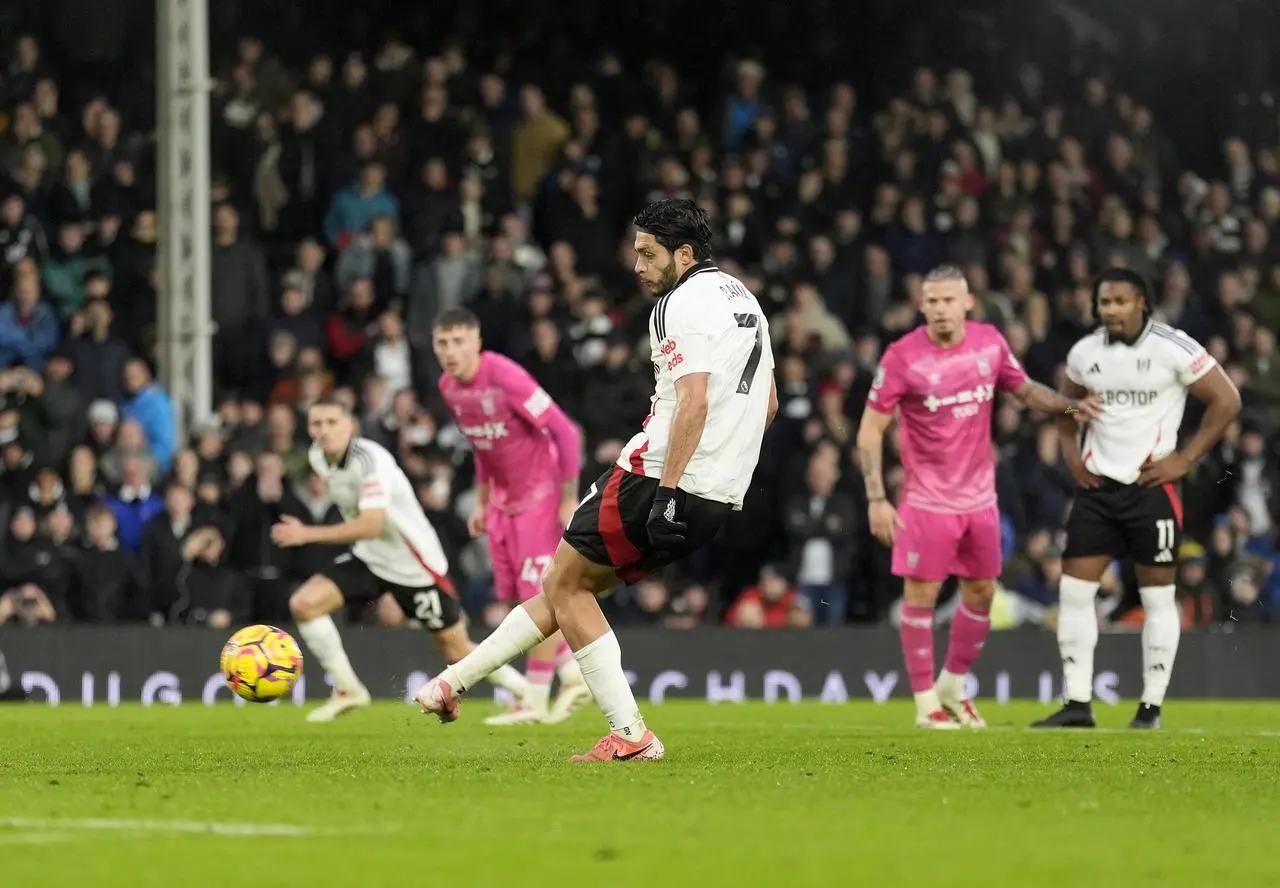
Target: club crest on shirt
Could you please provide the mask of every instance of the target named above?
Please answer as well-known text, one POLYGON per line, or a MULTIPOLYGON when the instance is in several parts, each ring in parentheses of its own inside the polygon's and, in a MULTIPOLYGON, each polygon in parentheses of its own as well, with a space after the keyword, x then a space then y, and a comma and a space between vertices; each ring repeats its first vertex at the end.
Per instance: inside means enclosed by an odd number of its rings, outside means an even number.
POLYGON ((990 375, 991 370, 990 365, 986 358, 980 355, 977 359, 977 367, 979 374, 985 376, 990 375))
POLYGON ((484 413, 488 416, 493 416, 496 408, 493 396, 489 394, 485 394, 480 397, 479 402, 484 413))

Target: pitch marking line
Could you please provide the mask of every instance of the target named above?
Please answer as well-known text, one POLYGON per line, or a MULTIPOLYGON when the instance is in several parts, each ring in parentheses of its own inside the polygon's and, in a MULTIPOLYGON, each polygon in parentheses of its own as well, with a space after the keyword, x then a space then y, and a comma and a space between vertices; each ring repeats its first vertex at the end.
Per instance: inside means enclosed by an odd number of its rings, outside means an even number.
MULTIPOLYGON (((906 723, 900 726, 865 724, 835 725, 828 723, 813 723, 799 722, 785 723, 707 722, 698 726, 714 730, 768 730, 817 731, 835 734, 886 735, 905 735, 926 733, 906 723)), ((1028 726, 1004 725, 991 725, 984 729, 963 731, 959 733, 1013 733, 1052 736, 1061 735, 1086 737, 1092 734, 1138 734, 1145 733, 1126 728, 1110 727, 1098 727, 1091 729, 1033 729, 1028 726)), ((1241 728, 1217 727, 1207 729, 1202 727, 1162 728, 1152 733, 1159 735, 1177 734, 1222 737, 1232 736, 1241 737, 1280 738, 1280 729, 1246 726, 1241 728)))
POLYGON ((175 820, 141 820, 93 818, 75 819, 13 817, 0 817, 0 829, 6 828, 25 831, 7 836, 0 832, 0 842, 26 836, 21 841, 35 843, 31 836, 44 836, 43 841, 64 841, 60 830, 189 834, 241 837, 342 837, 385 834, 395 831, 395 827, 339 828, 316 827, 296 824, 249 823, 175 820))

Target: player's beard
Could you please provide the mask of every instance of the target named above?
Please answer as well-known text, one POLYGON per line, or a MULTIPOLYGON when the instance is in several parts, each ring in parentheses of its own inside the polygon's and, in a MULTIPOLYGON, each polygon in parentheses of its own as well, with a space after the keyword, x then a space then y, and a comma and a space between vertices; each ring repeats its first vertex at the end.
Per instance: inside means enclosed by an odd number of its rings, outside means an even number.
POLYGON ((654 298, 659 299, 672 291, 679 281, 679 276, 673 256, 667 267, 662 270, 658 283, 659 283, 658 289, 654 292, 654 298))

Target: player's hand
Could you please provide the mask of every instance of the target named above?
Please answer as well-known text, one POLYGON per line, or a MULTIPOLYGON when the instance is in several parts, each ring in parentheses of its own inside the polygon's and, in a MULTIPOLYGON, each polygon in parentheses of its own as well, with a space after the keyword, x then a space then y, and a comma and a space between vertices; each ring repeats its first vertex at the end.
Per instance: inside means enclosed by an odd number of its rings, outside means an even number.
POLYGON ((869 504, 868 513, 871 531, 874 537, 886 546, 892 547, 896 536, 896 529, 905 525, 893 504, 886 499, 876 499, 869 504))
POLYGON ((683 496, 674 488, 659 487, 653 501, 647 525, 647 530, 650 541, 657 549, 670 550, 682 545, 686 540, 687 524, 680 517, 683 496))
POLYGON ((283 516, 279 522, 274 525, 271 530, 272 541, 278 546, 286 548, 295 547, 307 544, 309 540, 308 527, 302 524, 298 518, 291 516, 283 516))
POLYGON ((1067 466, 1072 477, 1077 486, 1083 489, 1095 489, 1103 483, 1102 477, 1091 472, 1086 468, 1083 461, 1079 459, 1068 460, 1067 466))
POLYGON ((467 522, 467 527, 472 538, 479 538, 485 536, 486 532, 486 520, 487 508, 478 505, 467 522))
POLYGON ((1076 402, 1067 411, 1077 423, 1083 424, 1095 419, 1101 414, 1104 404, 1100 397, 1096 394, 1091 394, 1076 402))
POLYGON ((1153 487, 1174 482, 1184 477, 1190 469, 1191 465, 1184 457, 1175 452, 1154 463, 1150 463, 1143 468, 1138 479, 1140 484, 1144 486, 1153 487))

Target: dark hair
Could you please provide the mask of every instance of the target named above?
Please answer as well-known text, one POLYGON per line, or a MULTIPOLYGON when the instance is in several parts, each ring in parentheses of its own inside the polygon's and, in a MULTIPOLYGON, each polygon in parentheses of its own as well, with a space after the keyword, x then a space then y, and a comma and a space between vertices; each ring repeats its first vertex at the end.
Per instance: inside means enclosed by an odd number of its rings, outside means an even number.
POLYGON ((481 326, 478 317, 466 307, 456 307, 444 310, 437 315, 433 325, 433 329, 449 329, 457 327, 464 327, 478 330, 481 326))
POLYGON ((334 394, 326 394, 318 398, 311 406, 311 408, 322 407, 335 407, 346 413, 350 412, 346 404, 334 394))
POLYGON ((1144 276, 1132 269, 1121 267, 1111 267, 1102 271, 1095 280, 1093 290, 1093 311, 1095 319, 1099 316, 1099 303, 1101 286, 1108 283, 1126 284, 1132 287, 1143 300, 1144 304, 1143 313, 1145 317, 1151 313, 1150 297, 1150 289, 1144 276))
POLYGON ((711 245, 713 233, 706 214, 694 201, 686 199, 663 199, 650 204, 633 217, 633 224, 637 230, 652 235, 661 246, 673 253, 683 245, 689 245, 693 252, 695 261, 701 262, 711 258, 711 245))

